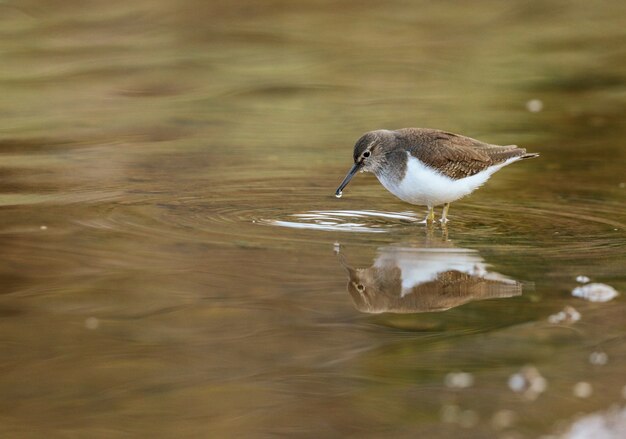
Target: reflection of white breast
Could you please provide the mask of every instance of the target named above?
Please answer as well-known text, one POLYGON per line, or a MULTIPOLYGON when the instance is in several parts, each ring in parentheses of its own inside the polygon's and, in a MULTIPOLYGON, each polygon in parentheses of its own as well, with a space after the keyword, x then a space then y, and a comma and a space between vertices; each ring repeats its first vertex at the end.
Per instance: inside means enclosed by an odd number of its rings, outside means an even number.
POLYGON ((453 270, 488 279, 507 281, 508 279, 496 273, 488 273, 484 261, 479 255, 477 251, 457 248, 428 248, 422 249, 400 248, 390 248, 381 253, 374 264, 380 268, 387 266, 397 266, 401 271, 402 297, 410 293, 412 289, 419 285, 435 280, 441 273, 453 270))

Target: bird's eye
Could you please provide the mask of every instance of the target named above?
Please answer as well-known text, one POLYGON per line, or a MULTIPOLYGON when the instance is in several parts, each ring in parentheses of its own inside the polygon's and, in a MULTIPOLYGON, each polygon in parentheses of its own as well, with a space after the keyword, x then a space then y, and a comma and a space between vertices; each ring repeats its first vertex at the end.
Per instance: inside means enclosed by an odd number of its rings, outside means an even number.
POLYGON ((357 284, 356 287, 359 292, 363 292, 365 290, 365 286, 361 284, 357 284))
POLYGON ((371 153, 369 152, 371 151, 366 151, 363 153, 363 157, 365 158, 369 157, 371 153))

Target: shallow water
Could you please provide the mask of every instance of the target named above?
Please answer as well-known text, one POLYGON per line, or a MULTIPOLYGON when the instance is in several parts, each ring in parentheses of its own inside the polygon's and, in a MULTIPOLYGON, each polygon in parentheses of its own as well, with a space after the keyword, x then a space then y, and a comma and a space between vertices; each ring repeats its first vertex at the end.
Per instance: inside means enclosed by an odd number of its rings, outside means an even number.
POLYGON ((626 80, 624 3, 473 2, 471 7, 448 3, 261 3, 243 0, 235 5, 219 2, 0 2, 0 288, 0 400, 2 437, 446 437, 535 437, 563 432, 581 416, 607 412, 625 405, 626 269, 626 80), (426 211, 397 201, 370 175, 357 175, 338 200, 333 193, 350 166, 352 143, 366 130, 408 126, 436 127, 503 144, 516 143, 542 156, 501 170, 473 196, 453 204, 447 229, 419 224, 426 211), (570 295, 579 274, 614 287, 621 295, 605 303, 592 303, 570 295), (547 385, 516 392, 509 387, 511 376, 533 377, 526 365, 534 366, 547 385), (550 318, 569 306, 580 314, 580 320, 555 323, 550 318))

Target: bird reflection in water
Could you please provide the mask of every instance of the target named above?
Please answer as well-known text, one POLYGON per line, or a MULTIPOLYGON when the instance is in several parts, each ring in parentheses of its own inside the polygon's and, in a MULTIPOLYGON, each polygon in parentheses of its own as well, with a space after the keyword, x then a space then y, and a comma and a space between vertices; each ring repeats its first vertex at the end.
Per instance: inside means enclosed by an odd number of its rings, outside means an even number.
POLYGON ((442 242, 439 247, 428 246, 424 247, 396 244, 381 248, 372 266, 368 268, 354 268, 349 265, 344 255, 339 252, 338 257, 350 276, 347 288, 356 308, 363 313, 413 313, 443 311, 477 300, 514 297, 522 294, 522 284, 498 273, 488 271, 486 263, 476 250, 451 247, 448 242, 442 242))

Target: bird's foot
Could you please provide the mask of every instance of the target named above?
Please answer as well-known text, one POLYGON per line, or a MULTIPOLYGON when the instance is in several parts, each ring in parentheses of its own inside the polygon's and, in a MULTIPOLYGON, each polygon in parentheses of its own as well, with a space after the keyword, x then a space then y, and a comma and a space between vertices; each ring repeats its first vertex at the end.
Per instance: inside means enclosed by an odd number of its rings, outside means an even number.
POLYGON ((447 217, 450 205, 450 203, 446 203, 443 208, 442 212, 442 216, 440 220, 441 224, 444 225, 448 222, 448 221, 447 217))
POLYGON ((423 222, 427 224, 431 224, 434 223, 435 219, 435 215, 434 208, 430 206, 429 205, 427 215, 423 222))

